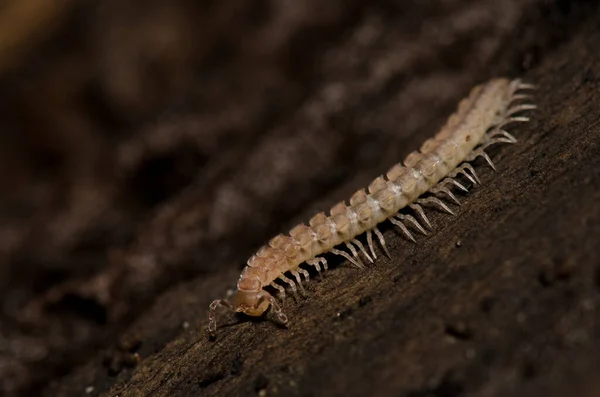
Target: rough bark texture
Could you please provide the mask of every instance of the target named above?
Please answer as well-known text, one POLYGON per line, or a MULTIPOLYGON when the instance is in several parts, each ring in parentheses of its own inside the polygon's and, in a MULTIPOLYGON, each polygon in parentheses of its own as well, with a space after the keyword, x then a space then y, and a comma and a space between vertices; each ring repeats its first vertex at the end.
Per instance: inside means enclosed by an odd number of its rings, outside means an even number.
POLYGON ((600 395, 600 235, 600 13, 594 1, 490 0, 245 2, 142 1, 56 2, 48 9, 38 0, 25 0, 0 8, 1 105, 0 174, 0 394, 59 396, 319 395, 436 396, 553 396, 600 395), (510 128, 520 143, 491 150, 499 171, 478 167, 483 184, 464 197, 456 218, 430 210, 434 231, 413 245, 391 227, 383 228, 393 259, 382 258, 363 272, 339 262, 323 277, 307 283, 308 297, 284 302, 291 327, 281 328, 269 317, 255 321, 223 314, 216 341, 206 338, 207 304, 233 287, 246 257, 272 236, 345 198, 404 157, 438 129, 472 85, 498 75, 521 77, 540 86, 535 95, 539 108, 530 123, 510 128))

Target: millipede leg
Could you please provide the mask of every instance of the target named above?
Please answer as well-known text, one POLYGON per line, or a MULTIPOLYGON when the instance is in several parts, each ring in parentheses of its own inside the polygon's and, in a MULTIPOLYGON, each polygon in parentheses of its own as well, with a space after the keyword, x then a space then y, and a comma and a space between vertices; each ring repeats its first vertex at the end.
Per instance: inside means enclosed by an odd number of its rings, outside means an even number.
POLYGON ((309 272, 305 269, 301 268, 298 268, 298 270, 303 276, 304 274, 305 280, 306 282, 310 281, 310 276, 309 272))
POLYGON ((518 112, 528 110, 533 110, 537 109, 537 106, 533 104, 520 104, 514 106, 510 108, 506 111, 506 116, 510 116, 518 112))
POLYGON ((371 263, 373 263, 373 259, 370 257, 365 248, 363 244, 357 239, 353 239, 352 242, 354 244, 359 247, 360 250, 371 263))
POLYGON ((333 253, 333 254, 342 256, 357 267, 363 269, 365 268, 363 263, 362 262, 358 262, 347 253, 343 251, 334 248, 329 251, 329 252, 333 253))
POLYGON ((214 338, 216 331, 217 327, 216 316, 216 311, 218 307, 222 306, 226 308, 231 311, 235 312, 235 309, 227 301, 223 300, 215 300, 210 304, 209 309, 209 321, 208 330, 210 335, 214 338))
POLYGON ((532 97, 532 95, 526 94, 516 94, 511 97, 511 102, 518 100, 525 99, 531 99, 532 97))
POLYGON ((294 277, 296 281, 303 296, 306 296, 306 292, 302 284, 301 278, 299 272, 296 270, 294 270, 290 272, 294 277))
POLYGON ((537 86, 533 84, 524 83, 521 79, 516 79, 512 81, 511 80, 510 87, 511 91, 515 91, 527 89, 532 90, 536 90, 537 86))
POLYGON ((399 227, 404 233, 412 242, 416 243, 415 239, 403 222, 399 220, 392 217, 390 217, 389 220, 394 225, 399 227))
POLYGON ((494 129, 485 136, 486 140, 491 140, 492 138, 499 137, 503 137, 512 142, 512 143, 516 143, 517 139, 512 135, 506 131, 504 130, 494 129))
POLYGON ((279 278, 284 282, 289 285, 294 294, 294 297, 297 298, 298 291, 295 284, 293 280, 290 279, 284 275, 281 275, 279 278))
POLYGON ((434 204, 438 206, 443 210, 448 213, 455 216, 456 214, 444 203, 438 198, 434 197, 426 197, 428 198, 424 198, 417 200, 418 203, 429 204, 434 204))
POLYGON ((363 268, 365 267, 364 264, 360 258, 356 249, 351 243, 347 242, 346 241, 346 246, 350 251, 355 259, 363 268))
POLYGON ((507 125, 514 122, 528 122, 531 120, 527 117, 523 116, 515 116, 511 117, 508 117, 501 122, 496 128, 501 129, 507 125))
POLYGON ((326 259, 322 257, 318 257, 320 258, 317 258, 323 266, 324 270, 327 271, 328 269, 328 264, 326 259))
POLYGON ((368 246, 372 255, 374 259, 377 259, 377 256, 374 250, 373 241, 373 232, 370 230, 366 231, 367 237, 368 246))
MULTIPOLYGON (((287 317, 283 312, 281 308, 272 295, 267 292, 263 290, 261 293, 261 300, 263 299, 267 300, 270 304, 271 305, 271 309, 282 323, 283 325, 288 326, 289 322, 287 317)), ((261 303, 259 300, 259 304, 261 303)))
POLYGON ((481 182, 475 170, 472 165, 468 163, 464 163, 462 167, 463 167, 464 170, 467 170, 471 173, 472 177, 476 180, 478 184, 481 184, 481 182))
MULTIPOLYGON (((514 144, 516 142, 507 138, 496 138, 494 139, 488 140, 482 145, 477 149, 480 150, 485 150, 491 146, 495 144, 500 143, 514 144)), ((472 160, 467 160, 470 161, 472 160)))
POLYGON ((433 229, 432 226, 423 209, 420 205, 416 204, 411 204, 409 207, 416 211, 425 222, 428 225, 429 229, 433 229))
POLYGON ((452 192, 446 187, 439 185, 439 184, 429 190, 432 193, 438 195, 442 193, 445 194, 453 200, 456 204, 460 206, 461 204, 460 202, 452 192))
POLYGON ((453 178, 457 177, 460 173, 461 174, 470 181, 473 185, 477 185, 477 181, 470 175, 464 172, 461 167, 460 167, 456 169, 449 175, 453 178))
MULTIPOLYGON (((423 228, 420 224, 412 215, 398 214, 396 216, 400 221, 404 221, 405 220, 409 222, 414 225, 416 229, 420 231, 423 235, 428 235, 427 231, 423 228)), ((395 223, 393 224, 395 224, 400 227, 401 226, 395 223)))
POLYGON ((465 176, 469 181, 475 185, 480 184, 481 184, 481 182, 474 169, 469 163, 464 163, 451 173, 451 177, 455 177, 456 175, 461 174, 465 176))
POLYGON ((482 149, 484 148, 478 148, 469 154, 469 155, 466 159, 466 161, 472 161, 474 160, 478 157, 483 157, 491 168, 496 172, 496 168, 488 154, 482 149))
POLYGON ((533 84, 529 84, 521 82, 519 82, 519 83, 517 86, 517 90, 521 90, 525 89, 536 90, 537 88, 537 86, 533 84))
POLYGON ((278 291, 278 298, 283 302, 285 299, 285 295, 286 295, 284 287, 274 281, 272 282, 271 282, 270 286, 274 288, 278 291))
POLYGON ((376 226, 373 230, 376 235, 377 236, 382 247, 387 256, 391 259, 391 256, 387 248, 384 237, 377 227, 376 226))
POLYGON ((321 269, 320 262, 319 258, 314 258, 311 260, 307 261, 308 264, 312 266, 314 266, 317 271, 319 276, 321 276, 321 269))
POLYGON ((448 186, 446 185, 450 184, 456 187, 460 190, 464 192, 468 193, 469 191, 465 186, 456 180, 451 177, 447 177, 438 184, 442 186, 448 186))

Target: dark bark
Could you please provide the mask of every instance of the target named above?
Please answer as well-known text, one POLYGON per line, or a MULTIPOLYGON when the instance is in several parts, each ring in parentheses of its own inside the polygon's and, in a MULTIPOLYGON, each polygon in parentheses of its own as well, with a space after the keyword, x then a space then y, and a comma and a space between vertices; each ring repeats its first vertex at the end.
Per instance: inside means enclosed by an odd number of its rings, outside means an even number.
POLYGON ((278 2, 215 2, 202 8, 182 0, 164 5, 160 2, 103 2, 101 6, 64 6, 59 13, 61 24, 3 64, 3 124, 10 133, 3 137, 1 184, 1 241, 0 388, 7 395, 79 396, 83 394, 127 396, 266 395, 549 396, 596 395, 600 390, 594 379, 600 368, 600 312, 600 95, 600 19, 595 2, 588 1, 330 2, 311 1, 280 6, 278 2), (498 172, 477 165, 483 184, 462 198, 457 218, 430 211, 434 232, 412 244, 391 227, 383 228, 393 259, 380 258, 364 272, 338 262, 324 277, 307 283, 308 297, 284 302, 291 326, 282 329, 269 317, 255 321, 223 314, 216 342, 206 338, 207 304, 233 287, 245 259, 272 236, 349 196, 433 135, 472 85, 498 75, 520 77, 539 86, 534 99, 539 108, 530 123, 511 127, 519 144, 491 150, 498 172))

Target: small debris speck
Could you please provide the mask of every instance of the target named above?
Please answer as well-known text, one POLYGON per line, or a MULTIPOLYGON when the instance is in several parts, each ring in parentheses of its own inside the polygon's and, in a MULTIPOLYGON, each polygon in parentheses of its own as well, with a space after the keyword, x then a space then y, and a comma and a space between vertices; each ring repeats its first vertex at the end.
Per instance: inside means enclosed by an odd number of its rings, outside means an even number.
POLYGON ((266 390, 269 383, 269 379, 264 375, 263 374, 259 374, 257 378, 255 379, 254 386, 255 391, 260 395, 266 396, 266 390))
POLYGON ((476 353, 475 349, 474 349, 470 348, 472 349, 467 349, 465 352, 465 357, 468 359, 474 359, 476 357, 476 353))
POLYGON ((371 298, 367 296, 368 297, 361 297, 359 300, 359 306, 364 306, 370 302, 371 302, 372 299, 371 298))
POLYGON ((451 323, 447 323, 445 327, 445 333, 450 336, 456 339, 461 340, 468 340, 473 337, 473 333, 466 323, 459 321, 451 323))

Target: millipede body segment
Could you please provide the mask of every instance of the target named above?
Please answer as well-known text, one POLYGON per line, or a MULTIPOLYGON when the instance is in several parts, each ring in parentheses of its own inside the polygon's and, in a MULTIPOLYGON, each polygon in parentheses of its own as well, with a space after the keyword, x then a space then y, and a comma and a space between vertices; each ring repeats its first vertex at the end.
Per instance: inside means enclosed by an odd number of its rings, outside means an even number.
POLYGON ((535 87, 516 79, 497 78, 472 89, 468 97, 460 102, 457 110, 435 136, 425 141, 419 150, 409 154, 403 163, 396 164, 385 174, 374 179, 366 190, 362 189, 353 194, 348 205, 343 201, 333 206, 327 215, 322 211, 309 220, 309 225, 301 224, 290 230, 289 235, 278 234, 249 259, 239 278, 236 294, 232 303, 216 299, 210 306, 208 330, 212 336, 216 331, 216 309, 221 306, 252 316, 260 316, 270 307, 282 323, 287 324, 288 320, 274 296, 263 287, 270 286, 279 292, 281 299, 285 296, 285 284, 294 292, 303 291, 302 276, 309 281, 309 272, 300 265, 314 266, 318 272, 327 268, 327 261, 321 255, 328 253, 340 255, 359 268, 365 268, 359 252, 371 262, 377 258, 373 242, 374 234, 385 252, 389 256, 384 238, 376 225, 387 220, 399 227, 410 240, 415 240, 407 225, 427 235, 424 225, 432 229, 422 205, 433 205, 450 214, 455 214, 440 197, 445 197, 460 205, 452 191, 456 189, 466 192, 468 184, 456 178, 460 175, 473 185, 481 183, 470 162, 481 156, 495 170, 494 164, 484 150, 495 143, 515 143, 516 139, 503 128, 509 123, 529 121, 527 117, 515 115, 523 111, 535 109, 535 105, 526 102, 529 96, 517 92, 535 87), (366 233, 368 252, 357 236, 366 233))

